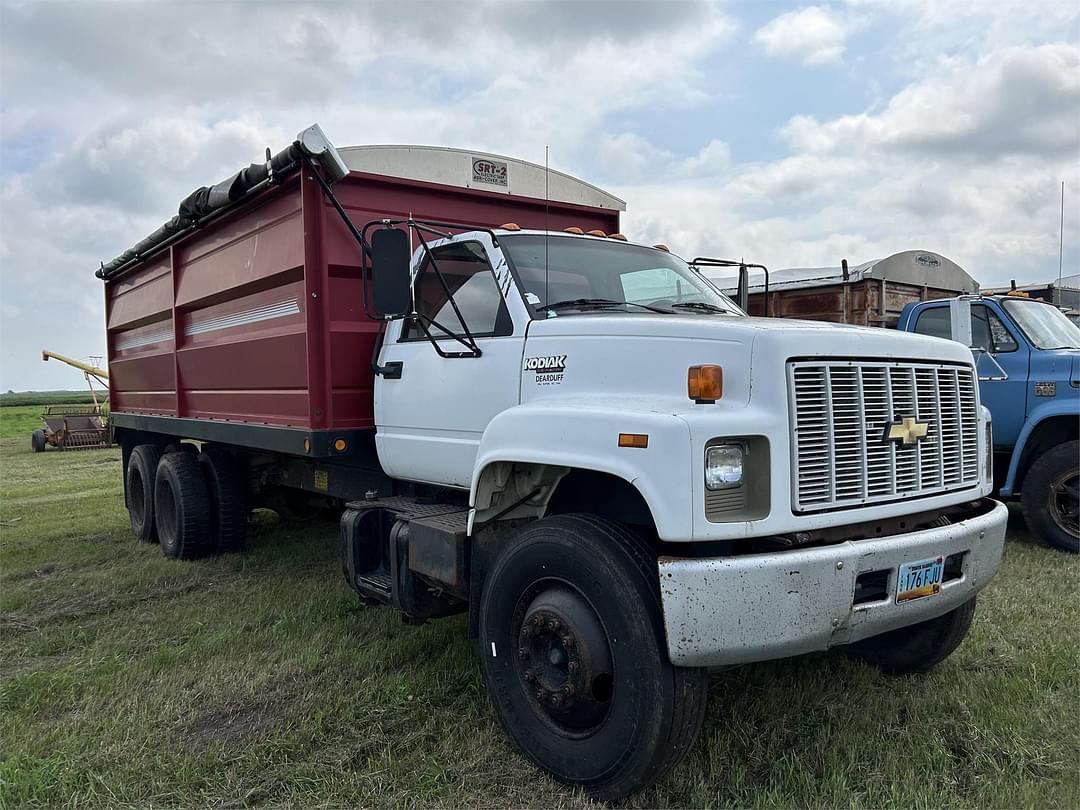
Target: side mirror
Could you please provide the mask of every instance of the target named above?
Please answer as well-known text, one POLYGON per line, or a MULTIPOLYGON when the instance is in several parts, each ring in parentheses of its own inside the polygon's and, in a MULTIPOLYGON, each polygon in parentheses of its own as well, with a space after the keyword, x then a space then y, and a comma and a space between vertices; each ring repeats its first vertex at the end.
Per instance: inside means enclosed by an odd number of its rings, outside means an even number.
POLYGON ((744 264, 739 267, 737 294, 737 304, 744 312, 748 312, 748 269, 744 264))
POLYGON ((375 230, 371 240, 371 255, 375 310, 383 316, 392 317, 400 317, 410 314, 412 309, 412 297, 410 267, 410 253, 407 232, 395 228, 375 230))

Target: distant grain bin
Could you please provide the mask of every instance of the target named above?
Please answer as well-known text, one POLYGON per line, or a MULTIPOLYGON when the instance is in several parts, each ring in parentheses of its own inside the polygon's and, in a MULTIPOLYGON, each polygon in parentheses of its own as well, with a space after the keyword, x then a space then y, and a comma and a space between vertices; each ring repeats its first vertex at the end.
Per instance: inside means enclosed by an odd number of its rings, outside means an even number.
MULTIPOLYGON (((906 304, 914 301, 944 298, 980 291, 978 283, 952 260, 932 251, 910 250, 852 267, 794 268, 772 271, 769 276, 767 313, 763 276, 751 276, 749 314, 878 326, 895 326, 900 312, 906 304)), ((736 295, 737 277, 726 273, 709 272, 706 268, 705 274, 732 296, 736 295)))

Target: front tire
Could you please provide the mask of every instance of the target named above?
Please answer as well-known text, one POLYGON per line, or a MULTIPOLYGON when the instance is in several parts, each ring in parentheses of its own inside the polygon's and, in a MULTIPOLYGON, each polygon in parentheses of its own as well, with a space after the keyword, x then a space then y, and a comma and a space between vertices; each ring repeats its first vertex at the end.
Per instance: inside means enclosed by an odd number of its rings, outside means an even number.
POLYGON ((868 638, 842 648, 843 652, 853 658, 875 666, 887 675, 902 675, 926 672, 942 661, 958 648, 970 629, 976 606, 976 599, 974 595, 969 601, 949 612, 933 619, 868 638))
POLYGON ((1024 516, 1029 529, 1037 538, 1051 546, 1067 552, 1080 553, 1080 475, 1080 441, 1073 440, 1055 447, 1037 458, 1028 471, 1023 482, 1021 498, 1024 516))
POLYGON ((481 667, 501 725, 517 750, 562 783, 581 787, 597 800, 618 800, 657 781, 689 751, 701 730, 709 683, 706 669, 675 667, 668 659, 662 616, 656 556, 646 543, 616 523, 585 515, 561 515, 530 524, 496 557, 484 584, 480 610, 481 667))
POLYGON ((31 441, 31 445, 33 452, 38 453, 45 451, 47 443, 46 436, 43 430, 37 429, 32 432, 31 441))

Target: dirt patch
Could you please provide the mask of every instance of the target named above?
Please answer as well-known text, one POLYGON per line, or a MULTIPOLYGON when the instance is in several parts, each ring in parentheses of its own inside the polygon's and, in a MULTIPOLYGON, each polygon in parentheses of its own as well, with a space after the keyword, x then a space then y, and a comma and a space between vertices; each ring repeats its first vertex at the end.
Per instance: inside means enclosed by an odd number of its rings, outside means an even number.
POLYGON ((271 702, 263 702, 222 709, 213 709, 202 714, 184 729, 179 735, 184 746, 192 750, 201 750, 214 743, 229 747, 250 743, 252 739, 263 736, 268 730, 280 727, 285 723, 285 707, 271 702))

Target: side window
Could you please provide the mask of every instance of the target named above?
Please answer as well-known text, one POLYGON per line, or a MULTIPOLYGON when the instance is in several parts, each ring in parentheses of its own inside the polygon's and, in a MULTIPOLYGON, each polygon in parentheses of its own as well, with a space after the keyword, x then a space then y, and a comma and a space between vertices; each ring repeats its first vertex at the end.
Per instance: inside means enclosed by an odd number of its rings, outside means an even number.
POLYGON ((978 336, 980 328, 985 328, 986 343, 976 343, 982 345, 995 353, 1006 353, 1018 350, 1018 345, 998 316, 990 309, 984 305, 972 306, 973 334, 978 336), (985 321, 985 327, 979 327, 979 321, 985 321))
MULTIPOLYGON (((437 266, 469 331, 474 337, 512 334, 512 323, 489 263, 481 245, 473 242, 440 246, 432 251, 437 266)), ((453 334, 463 335, 465 331, 428 256, 424 260, 417 274, 414 290, 417 312, 426 316, 453 334)), ((402 340, 424 338, 423 332, 415 322, 409 321, 403 333, 402 340)), ((446 334, 437 328, 431 327, 432 338, 447 338, 446 334)))
MULTIPOLYGON (((997 315, 983 304, 975 304, 971 306, 972 329, 972 339, 975 346, 994 353, 1011 352, 1017 350, 1017 344, 997 315)), ((952 338, 950 309, 946 306, 938 306, 924 310, 920 315, 915 326, 915 332, 936 337, 952 338)))
POLYGON ((926 309, 919 315, 914 331, 920 334, 943 338, 951 339, 951 320, 948 306, 937 306, 926 309))

